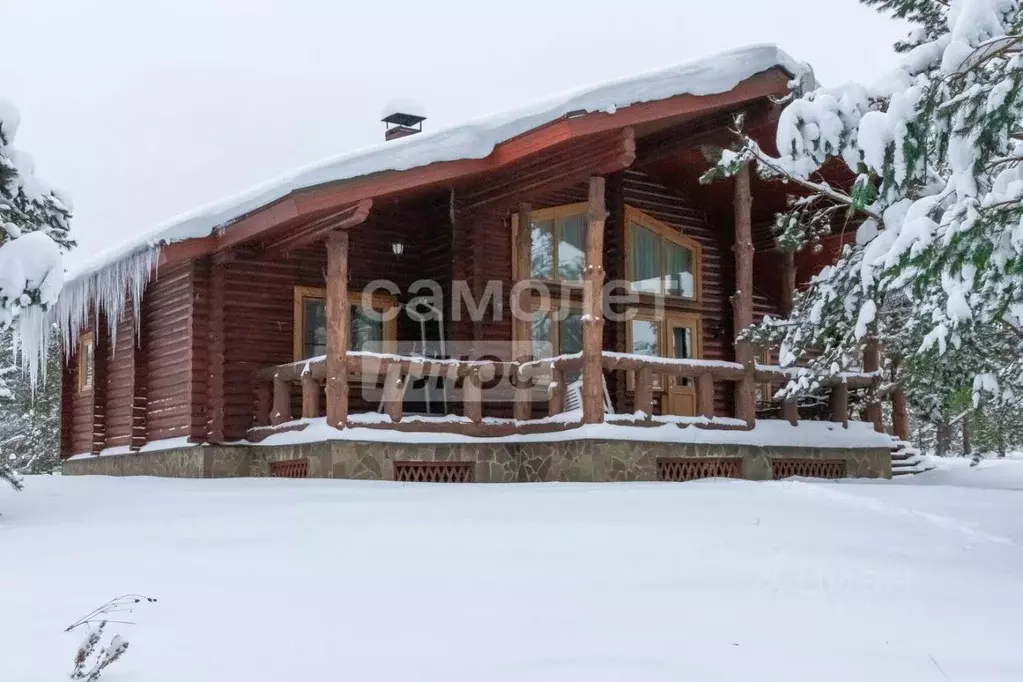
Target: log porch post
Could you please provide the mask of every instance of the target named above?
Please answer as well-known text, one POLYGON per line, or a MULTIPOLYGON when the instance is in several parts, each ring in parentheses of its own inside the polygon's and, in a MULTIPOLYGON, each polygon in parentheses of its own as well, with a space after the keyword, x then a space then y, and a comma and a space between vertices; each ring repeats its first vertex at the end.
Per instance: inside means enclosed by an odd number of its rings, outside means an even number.
MULTIPOLYGON (((877 398, 876 390, 880 382, 880 375, 874 377, 867 396, 868 400, 865 410, 866 421, 870 421, 877 432, 884 432, 881 404, 877 398)), ((867 340, 864 350, 863 370, 868 373, 880 371, 880 347, 876 338, 871 337, 867 340)))
POLYGON ((782 250, 782 257, 781 305, 783 314, 787 317, 791 315, 794 307, 794 299, 796 284, 796 271, 794 261, 794 252, 787 250, 782 250))
MULTIPOLYGON (((904 388, 900 385, 896 385, 891 394, 893 435, 900 440, 909 441, 910 433, 908 403, 907 397, 904 388)), ((893 370, 892 372, 893 380, 898 380, 898 373, 899 357, 893 357, 893 370)))
POLYGON ((830 401, 831 417, 831 421, 841 423, 844 428, 848 428, 848 384, 843 380, 833 386, 831 390, 830 401))
POLYGON ((327 260, 326 314, 327 328, 326 351, 326 398, 327 424, 336 428, 345 428, 348 414, 348 380, 347 353, 350 343, 350 314, 348 288, 349 270, 348 266, 349 236, 346 231, 340 230, 331 233, 326 242, 327 260))
POLYGON ((599 423, 604 421, 602 355, 603 335, 602 292, 604 280, 603 257, 604 226, 606 216, 605 191, 605 181, 603 177, 595 176, 589 180, 588 219, 586 238, 586 252, 583 328, 583 423, 599 423))
MULTIPOLYGON (((733 310, 734 330, 735 338, 753 322, 753 266, 754 248, 752 242, 751 211, 752 200, 750 171, 748 163, 735 175, 734 209, 735 242, 733 246, 736 275, 736 290, 731 299, 733 310)), ((745 421, 751 429, 755 424, 756 389, 755 374, 755 357, 753 345, 744 341, 735 341, 735 359, 745 367, 745 376, 735 384, 735 401, 736 417, 745 421)))
POLYGON ((552 368, 551 381, 548 387, 548 411, 549 417, 560 413, 564 410, 565 388, 565 375, 564 371, 558 368, 552 368))
MULTIPOLYGON (((530 280, 531 266, 531 204, 523 203, 518 206, 517 227, 514 256, 518 281, 530 280)), ((528 294, 523 288, 518 294, 519 298, 517 305, 512 307, 513 314, 519 313, 513 321, 515 331, 514 336, 516 340, 513 359, 522 362, 532 359, 531 320, 524 315, 528 308, 528 294)), ((531 388, 516 385, 514 397, 514 416, 516 420, 526 420, 532 417, 531 388)), ((515 377, 517 385, 519 377, 515 377)))

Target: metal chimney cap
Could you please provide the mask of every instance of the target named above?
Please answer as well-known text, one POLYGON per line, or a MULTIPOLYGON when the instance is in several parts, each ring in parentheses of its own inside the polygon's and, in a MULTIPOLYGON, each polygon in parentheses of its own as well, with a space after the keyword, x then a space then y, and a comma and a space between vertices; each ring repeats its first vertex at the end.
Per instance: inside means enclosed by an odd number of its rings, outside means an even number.
POLYGON ((382 112, 382 122, 395 125, 410 127, 419 124, 426 119, 426 115, 425 108, 416 101, 407 99, 396 99, 387 103, 382 112))

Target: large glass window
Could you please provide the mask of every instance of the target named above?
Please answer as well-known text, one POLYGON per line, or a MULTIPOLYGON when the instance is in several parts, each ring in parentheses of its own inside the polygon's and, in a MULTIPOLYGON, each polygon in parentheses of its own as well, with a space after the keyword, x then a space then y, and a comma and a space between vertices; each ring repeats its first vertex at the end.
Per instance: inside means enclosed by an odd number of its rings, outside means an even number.
MULTIPOLYGON (((658 321, 635 319, 630 322, 629 337, 631 346, 630 352, 635 355, 650 357, 662 357, 661 340, 661 325, 658 321)), ((661 386, 661 374, 653 374, 653 387, 658 390, 661 386)), ((635 377, 631 371, 628 376, 627 385, 629 390, 633 390, 635 377)))
MULTIPOLYGON (((694 357, 693 338, 693 331, 691 327, 687 326, 672 325, 671 330, 672 354, 675 359, 690 359, 694 357)), ((690 378, 675 376, 674 379, 676 385, 681 386, 690 386, 690 378)))
POLYGON ((562 312, 533 312, 532 337, 534 356, 540 358, 582 352, 582 334, 581 313, 576 311, 562 312), (556 333, 551 332, 556 329, 556 333))
POLYGON ((699 262, 699 247, 695 242, 679 233, 676 229, 652 219, 638 211, 628 209, 630 282, 634 291, 697 299, 697 290, 699 262))
POLYGON ((531 215, 531 245, 529 278, 539 280, 582 281, 585 264, 586 219, 586 204, 576 204, 567 206, 537 211, 531 215))
MULTIPOLYGON (((296 311, 301 316, 296 320, 295 337, 296 360, 300 360, 325 355, 327 334, 326 309, 326 301, 323 289, 296 288, 296 311)), ((385 342, 394 341, 394 325, 384 321, 379 313, 387 309, 394 302, 381 300, 369 303, 357 295, 352 295, 351 300, 349 350, 383 353, 385 342)))

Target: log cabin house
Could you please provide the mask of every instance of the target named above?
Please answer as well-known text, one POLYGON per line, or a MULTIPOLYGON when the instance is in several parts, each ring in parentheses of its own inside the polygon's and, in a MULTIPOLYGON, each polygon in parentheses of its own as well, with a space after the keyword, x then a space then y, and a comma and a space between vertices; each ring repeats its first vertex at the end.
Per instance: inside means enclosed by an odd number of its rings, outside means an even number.
POLYGON ((592 89, 506 115, 438 132, 419 132, 423 118, 417 111, 388 111, 385 143, 294 174, 243 197, 188 215, 104 256, 71 278, 54 312, 64 334, 61 448, 65 472, 189 476, 274 475, 457 481, 686 480, 699 477, 890 476, 892 438, 882 432, 877 404, 860 422, 849 415, 849 392, 877 388, 877 353, 831 389, 829 409, 801 413, 797 403, 774 404, 772 390, 795 370, 772 365, 770 351, 734 341, 736 332, 767 314, 785 314, 800 276, 816 265, 778 251, 769 226, 786 200, 786 187, 761 181, 748 171, 709 186, 698 183, 715 151, 730 144, 735 115, 744 114, 746 130, 772 152, 778 97, 785 96, 799 65, 775 47, 757 46, 592 89))

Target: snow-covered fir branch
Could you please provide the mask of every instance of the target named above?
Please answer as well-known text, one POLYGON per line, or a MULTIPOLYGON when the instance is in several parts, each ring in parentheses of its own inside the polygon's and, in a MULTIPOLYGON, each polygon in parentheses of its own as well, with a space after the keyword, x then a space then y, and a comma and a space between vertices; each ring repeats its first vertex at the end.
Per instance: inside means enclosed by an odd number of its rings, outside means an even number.
MULTIPOLYGON (((4 332, 0 356, 0 401, 11 401, 15 392, 10 385, 18 380, 11 368, 15 364, 21 373, 27 374, 30 390, 34 391, 40 378, 44 376, 49 355, 50 329, 46 311, 56 303, 64 281, 62 253, 74 246, 69 229, 71 205, 68 198, 36 176, 33 160, 13 144, 20 120, 17 110, 7 102, 0 101, 0 238, 0 332, 4 332), (3 361, 9 353, 9 362, 3 361)), ((0 477, 15 483, 16 476, 12 468, 12 453, 0 447, 0 477)))
POLYGON ((901 55, 898 68, 873 85, 855 83, 798 93, 780 113, 776 137, 778 156, 767 155, 753 140, 743 137, 738 152, 726 152, 710 178, 733 173, 740 164, 753 163, 763 177, 782 179, 797 190, 789 210, 777 217, 778 245, 789 250, 816 248, 825 234, 847 229, 856 236, 842 247, 838 261, 815 277, 796 297, 790 320, 768 320, 746 334, 758 342, 779 344, 782 365, 806 361, 813 371, 787 390, 804 393, 816 383, 812 377, 834 374, 859 365, 867 338, 878 338, 889 356, 901 358, 896 379, 918 393, 916 404, 921 414, 944 414, 953 395, 963 391, 974 404, 1012 400, 1023 393, 1020 335, 1023 321, 1023 144, 1018 137, 1023 119, 1023 16, 1019 0, 862 0, 878 10, 909 21, 915 30, 895 48, 901 55), (822 181, 821 173, 842 164, 857 178, 849 188, 835 188, 822 181))

